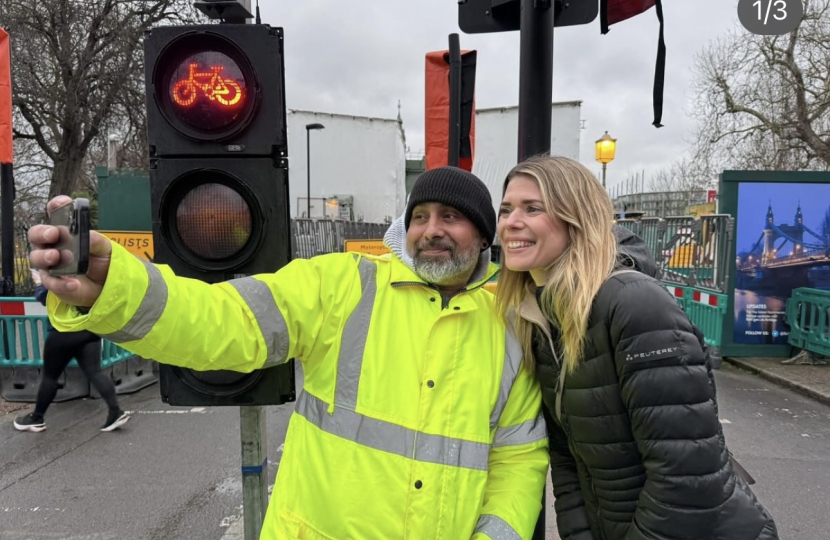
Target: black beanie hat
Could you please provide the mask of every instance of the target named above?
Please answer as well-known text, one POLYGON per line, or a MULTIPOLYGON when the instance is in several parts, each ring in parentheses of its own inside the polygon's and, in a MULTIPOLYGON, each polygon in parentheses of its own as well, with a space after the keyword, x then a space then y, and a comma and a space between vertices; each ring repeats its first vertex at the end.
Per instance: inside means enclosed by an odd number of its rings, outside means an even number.
POLYGON ((404 219, 405 228, 408 230, 413 210, 418 204, 435 202, 444 204, 455 208, 462 213, 476 226, 484 240, 491 246, 494 239, 496 228, 496 217, 490 193, 486 186, 478 177, 467 171, 456 167, 446 166, 429 170, 419 176, 414 185, 408 202, 404 219))

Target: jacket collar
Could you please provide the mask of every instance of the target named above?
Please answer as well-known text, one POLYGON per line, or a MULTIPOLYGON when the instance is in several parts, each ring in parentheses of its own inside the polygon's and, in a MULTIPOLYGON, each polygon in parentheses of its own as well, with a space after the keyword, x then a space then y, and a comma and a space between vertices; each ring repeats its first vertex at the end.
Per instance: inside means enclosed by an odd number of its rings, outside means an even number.
POLYGON ((538 326, 546 335, 548 339, 552 341, 549 322, 541 311, 535 296, 534 291, 528 289, 522 302, 517 309, 518 316, 538 326))
POLYGON ((559 372, 555 389, 555 403, 554 410, 555 418, 561 426, 562 424, 562 398, 567 370, 557 352, 550 328, 550 324, 542 312, 538 304, 534 290, 529 288, 522 302, 517 309, 517 314, 521 317, 535 325, 543 332, 546 337, 555 362, 559 368, 559 372))

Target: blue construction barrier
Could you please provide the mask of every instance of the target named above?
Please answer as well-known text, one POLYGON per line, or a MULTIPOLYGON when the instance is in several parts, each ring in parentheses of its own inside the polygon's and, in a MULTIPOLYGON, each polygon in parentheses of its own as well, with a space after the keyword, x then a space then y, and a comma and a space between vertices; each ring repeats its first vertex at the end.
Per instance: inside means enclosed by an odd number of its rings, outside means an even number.
POLYGON ((830 291, 808 288, 795 288, 792 293, 792 297, 786 302, 786 318, 791 330, 788 339, 789 343, 795 347, 823 356, 830 356, 830 291))
MULTIPOLYGON (((0 349, 0 395, 9 402, 35 402, 43 365, 42 350, 45 338, 47 318, 45 308, 33 298, 29 297, 14 298, 0 298, 0 331, 2 342, 0 349)), ((158 377, 152 361, 141 358, 111 342, 103 339, 101 361, 102 369, 111 377, 119 394, 132 393, 157 381, 158 377)), ((59 389, 55 401, 59 401, 87 397, 100 397, 91 387, 73 358, 59 381, 59 389)))

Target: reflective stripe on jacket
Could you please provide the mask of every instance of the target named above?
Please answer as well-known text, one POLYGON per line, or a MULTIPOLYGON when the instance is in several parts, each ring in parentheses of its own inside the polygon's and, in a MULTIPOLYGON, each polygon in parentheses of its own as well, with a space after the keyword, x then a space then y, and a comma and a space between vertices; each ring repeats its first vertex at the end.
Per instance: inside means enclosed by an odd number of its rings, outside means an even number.
POLYGON ((484 279, 442 305, 441 296, 397 258, 334 254, 294 261, 277 272, 212 285, 174 276, 168 267, 143 263, 115 243, 106 287, 87 316, 49 295, 50 314, 59 330, 89 329, 144 357, 179 366, 204 370, 225 369, 249 371, 295 358, 301 359, 306 380, 292 417, 261 538, 271 539, 530 539, 539 513, 548 460, 539 386, 533 374, 521 368, 521 348, 494 312, 493 295, 481 288, 484 279))

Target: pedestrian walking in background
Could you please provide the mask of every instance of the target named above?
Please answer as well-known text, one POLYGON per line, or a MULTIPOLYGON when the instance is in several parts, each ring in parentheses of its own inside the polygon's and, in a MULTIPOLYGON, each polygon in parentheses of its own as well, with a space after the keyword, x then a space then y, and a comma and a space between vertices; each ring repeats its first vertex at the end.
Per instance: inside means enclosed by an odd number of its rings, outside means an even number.
MULTIPOLYGON (((106 432, 118 429, 129 420, 129 415, 120 408, 117 398, 115 386, 112 380, 103 373, 100 365, 102 342, 100 337, 88 331, 72 332, 58 332, 47 319, 47 330, 43 353, 43 368, 34 411, 18 418, 14 422, 14 427, 20 431, 43 432, 46 428, 45 413, 57 394, 59 378, 74 357, 84 375, 99 393, 109 408, 106 420, 100 430, 106 432)), ((32 270, 32 276, 36 284, 35 298, 45 306, 48 292, 43 285, 38 271, 32 270)))

